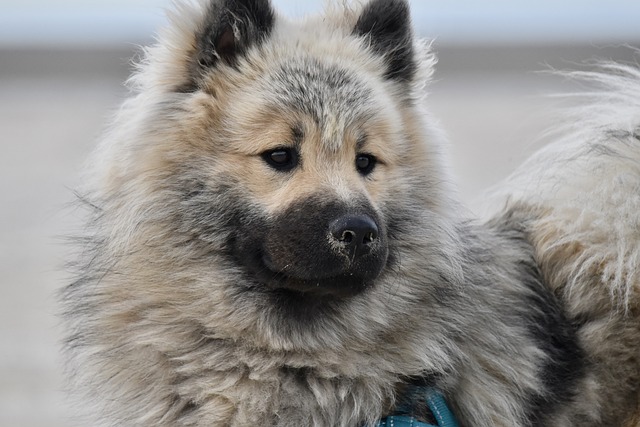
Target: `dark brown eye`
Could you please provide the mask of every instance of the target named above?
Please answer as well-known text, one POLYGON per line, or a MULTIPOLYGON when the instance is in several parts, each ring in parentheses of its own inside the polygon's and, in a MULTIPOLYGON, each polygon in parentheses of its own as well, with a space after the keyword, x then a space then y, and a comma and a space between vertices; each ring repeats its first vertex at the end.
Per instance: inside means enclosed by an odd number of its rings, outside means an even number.
POLYGON ((366 176, 372 172, 376 164, 377 160, 373 155, 367 154, 359 154, 356 158, 356 167, 359 173, 366 176))
POLYGON ((261 156, 268 165, 277 170, 285 172, 291 170, 297 166, 298 162, 298 154, 296 150, 289 148, 277 148, 277 149, 266 151, 261 156))

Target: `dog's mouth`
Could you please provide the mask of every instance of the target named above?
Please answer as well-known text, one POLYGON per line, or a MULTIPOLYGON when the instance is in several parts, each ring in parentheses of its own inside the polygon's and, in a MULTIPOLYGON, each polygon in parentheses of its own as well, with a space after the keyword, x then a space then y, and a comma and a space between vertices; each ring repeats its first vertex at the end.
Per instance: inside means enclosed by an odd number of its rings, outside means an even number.
POLYGON ((271 279, 263 283, 271 289, 286 290, 304 294, 319 296, 330 296, 344 298, 354 296, 373 286, 373 281, 369 281, 350 275, 340 275, 331 277, 315 279, 304 279, 288 276, 282 273, 272 273, 271 279))
POLYGON ((327 274, 327 271, 309 271, 305 272, 305 277, 301 277, 282 270, 278 271, 274 264, 267 255, 263 253, 260 257, 260 263, 262 267, 256 275, 259 282, 271 289, 290 291, 300 294, 304 294, 316 296, 327 296, 343 298, 354 296, 364 291, 373 286, 375 277, 361 277, 352 273, 327 274))

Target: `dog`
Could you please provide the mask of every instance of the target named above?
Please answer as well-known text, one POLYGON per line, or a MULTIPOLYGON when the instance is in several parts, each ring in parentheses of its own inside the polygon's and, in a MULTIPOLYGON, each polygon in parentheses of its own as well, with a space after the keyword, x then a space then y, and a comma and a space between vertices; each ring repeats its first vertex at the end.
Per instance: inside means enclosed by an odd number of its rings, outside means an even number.
POLYGON ((130 82, 133 91, 89 161, 80 198, 89 211, 85 234, 78 239, 77 276, 61 293, 71 389, 83 397, 93 426, 373 426, 405 405, 415 420, 428 420, 423 402, 410 391, 426 386, 442 394, 462 427, 591 426, 638 426, 640 324, 638 317, 640 154, 640 71, 611 65, 618 73, 586 75, 611 84, 615 90, 575 116, 568 136, 533 158, 494 193, 491 214, 485 221, 464 216, 443 156, 444 137, 424 107, 424 87, 431 77, 436 60, 428 43, 414 36, 406 0, 372 0, 362 3, 329 5, 323 15, 293 23, 275 12, 268 0, 206 0, 174 6, 169 25, 145 54, 130 82))

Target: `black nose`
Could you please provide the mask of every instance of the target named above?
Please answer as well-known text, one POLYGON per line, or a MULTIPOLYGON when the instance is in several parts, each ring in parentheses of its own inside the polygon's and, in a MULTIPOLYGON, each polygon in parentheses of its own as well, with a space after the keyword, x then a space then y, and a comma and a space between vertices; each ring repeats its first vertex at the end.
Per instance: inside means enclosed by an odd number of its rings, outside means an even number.
POLYGON ((352 256, 358 256, 369 252, 370 245, 378 239, 378 228, 373 219, 365 215, 349 215, 334 220, 330 225, 330 231, 332 235, 338 242, 342 243, 352 256))

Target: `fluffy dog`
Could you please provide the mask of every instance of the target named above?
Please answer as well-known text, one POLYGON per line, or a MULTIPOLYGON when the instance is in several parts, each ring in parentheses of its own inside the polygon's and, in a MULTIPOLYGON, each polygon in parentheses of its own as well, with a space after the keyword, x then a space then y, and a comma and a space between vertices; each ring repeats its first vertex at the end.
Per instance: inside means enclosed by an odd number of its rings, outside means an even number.
MULTIPOLYGON (((323 16, 292 23, 274 12, 268 0, 211 0, 177 6, 158 44, 148 50, 131 82, 134 91, 91 160, 83 201, 92 209, 78 259, 78 279, 63 290, 69 364, 75 388, 90 398, 93 423, 116 426, 370 426, 392 411, 413 384, 430 385, 444 394, 462 427, 589 426, 631 426, 637 405, 639 374, 638 265, 640 170, 640 79, 636 70, 622 69, 626 75, 609 79, 622 90, 602 97, 604 111, 587 111, 588 124, 575 117, 577 131, 524 166, 498 197, 504 207, 483 223, 463 217, 439 153, 444 140, 423 107, 424 87, 436 62, 427 44, 413 37, 405 0, 373 0, 365 4, 329 7, 323 16)), ((422 413, 419 400, 412 411, 422 413)))

